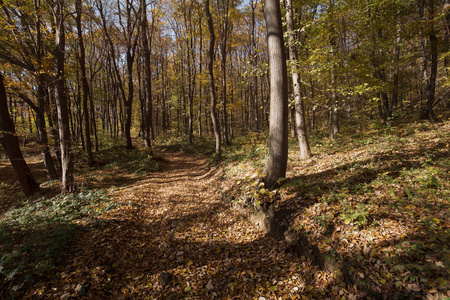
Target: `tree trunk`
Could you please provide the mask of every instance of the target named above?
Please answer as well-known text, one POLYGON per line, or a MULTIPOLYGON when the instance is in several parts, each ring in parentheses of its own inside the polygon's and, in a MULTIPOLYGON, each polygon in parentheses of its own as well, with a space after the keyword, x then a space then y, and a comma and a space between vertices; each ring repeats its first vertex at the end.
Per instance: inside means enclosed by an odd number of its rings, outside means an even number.
POLYGON ((187 61, 188 79, 188 141, 191 146, 193 143, 193 133, 194 115, 193 110, 195 90, 195 79, 196 75, 195 62, 195 52, 194 37, 195 27, 192 23, 192 18, 190 17, 192 13, 192 7, 191 5, 187 11, 188 15, 184 14, 185 23, 189 25, 187 30, 189 30, 188 34, 188 38, 186 40, 187 61))
POLYGON ((264 181, 266 188, 271 189, 278 183, 280 178, 284 178, 286 173, 288 153, 288 87, 286 59, 281 18, 280 2, 277 0, 265 0, 265 16, 267 31, 268 50, 270 74, 270 112, 269 135, 269 155, 265 170, 265 174, 264 181))
MULTIPOLYGON (((251 46, 251 60, 253 69, 256 70, 257 66, 257 59, 256 42, 255 31, 256 27, 255 12, 257 4, 257 1, 251 0, 252 18, 251 41, 252 45, 251 46)), ((256 74, 253 74, 253 99, 254 117, 255 127, 256 131, 259 131, 259 112, 258 89, 258 79, 256 74)), ((250 110, 251 112, 251 107, 250 110)))
POLYGON ((30 196, 39 189, 39 185, 34 178, 22 155, 19 144, 19 140, 16 134, 13 122, 8 111, 7 98, 5 87, 3 81, 3 75, 0 73, 0 131, 2 134, 0 141, 10 161, 18 180, 25 195, 30 196))
POLYGON ((428 72, 425 69, 427 64, 430 63, 430 72, 428 77, 425 82, 426 86, 426 93, 427 101, 425 105, 422 109, 420 117, 422 119, 431 119, 438 120, 434 113, 433 108, 435 100, 435 91, 437 74, 438 56, 438 41, 435 29, 434 21, 435 15, 435 9, 434 0, 428 0, 428 12, 429 18, 427 28, 429 41, 430 53, 430 58, 424 50, 424 72, 428 72))
POLYGON ((221 57, 222 79, 222 128, 223 141, 225 146, 229 146, 230 144, 228 133, 227 108, 227 78, 226 69, 227 47, 227 39, 229 32, 228 20, 229 0, 223 0, 223 21, 222 30, 221 53, 221 57))
POLYGON ((66 91, 65 90, 65 76, 64 72, 65 58, 65 35, 63 10, 64 4, 64 0, 57 0, 55 4, 55 22, 56 26, 54 55, 55 61, 55 72, 56 76, 55 81, 55 96, 57 111, 58 121, 59 137, 61 153, 62 181, 62 192, 71 192, 74 190, 73 163, 71 151, 71 142, 69 122, 69 115, 66 91))
POLYGON ((310 150, 306 127, 305 115, 303 99, 302 100, 301 94, 300 77, 298 71, 294 68, 297 60, 297 55, 296 50, 294 44, 295 40, 294 33, 294 27, 292 7, 292 0, 286 0, 286 16, 287 28, 289 39, 289 58, 292 63, 292 76, 294 92, 295 102, 295 107, 296 127, 297 131, 300 150, 300 159, 309 159, 311 155, 310 150))
POLYGON ((85 50, 83 36, 81 21, 82 9, 82 0, 76 0, 75 6, 76 8, 76 18, 77 34, 79 49, 80 50, 79 57, 81 76, 83 95, 82 103, 83 109, 83 114, 85 134, 85 139, 86 149, 88 156, 88 162, 91 167, 94 163, 92 149, 91 134, 90 125, 90 121, 88 103, 88 99, 90 92, 90 90, 86 74, 86 65, 85 50))
MULTIPOLYGON (((47 173, 48 179, 53 180, 58 179, 58 175, 51 155, 50 150, 48 143, 48 137, 46 128, 45 115, 45 83, 43 74, 39 71, 37 77, 37 98, 36 121, 37 128, 39 136, 38 144, 40 144, 47 173)), ((42 49, 41 26, 40 14, 36 12, 36 20, 35 24, 36 36, 36 54, 38 69, 40 69, 42 61, 42 49)), ((35 7, 35 11, 38 12, 40 5, 40 0, 35 0, 34 3, 35 7)))
POLYGON ((149 46, 148 35, 147 5, 146 0, 141 0, 142 20, 141 18, 142 38, 144 61, 144 69, 145 79, 144 83, 146 92, 145 95, 143 115, 143 131, 144 143, 147 149, 152 153, 152 143, 151 141, 152 137, 151 130, 153 121, 152 94, 151 69, 150 59, 151 51, 149 46))
POLYGON ((397 15, 397 23, 396 34, 397 34, 395 43, 394 52, 394 72, 393 76, 392 97, 392 106, 391 110, 393 117, 398 107, 399 97, 399 83, 400 55, 401 49, 400 45, 401 39, 400 35, 401 31, 400 22, 400 13, 398 8, 397 15))
MULTIPOLYGON (((202 129, 202 110, 203 90, 203 85, 199 83, 199 94, 198 115, 198 133, 201 138, 203 132, 202 129)), ((199 43, 199 71, 200 77, 202 73, 203 61, 203 36, 201 33, 199 43)), ((202 32, 202 22, 199 22, 199 31, 202 32)))
POLYGON ((208 56, 208 70, 210 89, 211 104, 210 106, 211 120, 214 133, 215 137, 215 160, 220 159, 221 155, 221 141, 220 132, 217 119, 216 112, 216 97, 214 77, 213 67, 214 63, 214 57, 215 37, 212 17, 210 11, 209 4, 209 0, 205 0, 204 2, 206 18, 207 18, 208 26, 210 37, 208 56))
POLYGON ((338 136, 339 131, 338 114, 338 105, 337 100, 338 102, 336 91, 336 78, 334 68, 336 67, 332 66, 331 82, 332 90, 331 92, 332 96, 332 101, 330 109, 330 138, 335 140, 338 136))

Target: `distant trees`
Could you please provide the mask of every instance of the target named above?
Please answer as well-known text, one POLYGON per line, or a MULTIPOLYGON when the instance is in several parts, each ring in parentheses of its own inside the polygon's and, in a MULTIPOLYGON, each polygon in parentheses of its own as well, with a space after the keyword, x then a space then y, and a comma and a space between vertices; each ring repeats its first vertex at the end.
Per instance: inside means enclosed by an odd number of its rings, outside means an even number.
MULTIPOLYGON (((17 125, 27 126, 27 134, 36 133, 49 179, 56 179, 61 170, 64 191, 73 190, 71 147, 80 143, 90 164, 94 164, 95 153, 102 145, 102 138, 121 139, 129 150, 133 147, 132 135, 141 135, 145 145, 151 149, 153 141, 174 135, 194 144, 196 135, 214 136, 216 158, 220 157, 224 146, 230 144, 233 135, 251 132, 265 133, 269 128, 269 122, 286 118, 284 112, 269 112, 270 106, 279 100, 270 100, 270 91, 279 88, 270 78, 269 62, 273 57, 265 39, 264 8, 262 1, 220 0, 149 1, 143 0, 7 1, 0 1, 0 53, 1 69, 8 82, 7 93, 11 101, 17 125)), ((386 125, 405 114, 438 120, 440 110, 449 108, 449 5, 437 0, 404 1, 388 0, 347 1, 325 0, 310 1, 286 0, 280 12, 287 15, 284 41, 289 48, 289 72, 292 79, 277 95, 291 94, 295 109, 294 120, 302 158, 309 158, 308 133, 328 131, 330 138, 338 138, 347 124, 374 118, 386 125)), ((272 137, 286 133, 269 133, 269 144, 276 140, 272 137)), ((26 131, 17 126, 19 136, 26 131)), ((272 154, 282 155, 277 149, 272 154)))

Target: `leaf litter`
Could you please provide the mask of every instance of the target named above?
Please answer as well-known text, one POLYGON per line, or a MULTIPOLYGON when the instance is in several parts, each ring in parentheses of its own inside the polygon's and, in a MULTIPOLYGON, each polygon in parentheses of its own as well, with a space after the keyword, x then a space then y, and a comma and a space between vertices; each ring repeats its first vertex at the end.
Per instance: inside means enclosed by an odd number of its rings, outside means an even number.
MULTIPOLYGON (((95 217, 95 225, 77 233, 78 238, 64 251, 64 259, 50 275, 15 288, 15 296, 26 299, 69 299, 74 298, 107 299, 358 299, 371 297, 369 289, 379 294, 437 299, 449 296, 449 185, 448 145, 450 128, 448 122, 440 125, 419 125, 411 135, 409 127, 393 135, 380 135, 370 141, 353 139, 338 145, 315 145, 313 159, 299 161, 297 150, 292 151, 286 184, 275 192, 261 191, 255 182, 259 179, 264 155, 260 148, 241 143, 235 147, 252 147, 256 154, 245 160, 227 159, 220 167, 211 167, 204 156, 160 150, 167 163, 154 173, 127 174, 128 170, 121 170, 122 177, 113 174, 116 186, 109 189, 109 197, 118 205, 95 217), (222 200, 223 193, 230 193, 235 202, 241 194, 249 193, 261 204, 274 202, 277 210, 289 208, 291 213, 285 221, 289 228, 305 237, 309 245, 321 253, 334 257, 338 264, 345 265, 353 280, 350 284, 339 269, 320 266, 309 254, 292 251, 292 245, 286 240, 277 241, 253 225, 229 203, 222 200), (120 185, 121 177, 127 184, 120 185)), ((102 184, 107 184, 109 176, 96 175, 102 184)), ((86 182, 96 177, 84 174, 86 182)))

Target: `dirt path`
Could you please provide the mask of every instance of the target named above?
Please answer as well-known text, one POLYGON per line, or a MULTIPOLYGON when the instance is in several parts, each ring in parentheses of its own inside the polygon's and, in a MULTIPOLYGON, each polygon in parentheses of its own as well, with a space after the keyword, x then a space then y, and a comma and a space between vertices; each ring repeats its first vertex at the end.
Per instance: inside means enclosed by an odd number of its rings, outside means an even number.
POLYGON ((280 245, 256 229, 226 203, 221 200, 217 191, 221 170, 208 167, 204 158, 180 153, 162 153, 168 164, 162 163, 162 170, 125 187, 116 189, 113 194, 114 200, 125 205, 102 219, 98 228, 88 228, 67 256, 67 260, 54 281, 43 287, 38 287, 34 293, 47 297, 68 298, 86 293, 92 299, 252 299, 263 296, 270 300, 281 296, 291 299, 300 292, 313 289, 312 281, 318 283, 314 276, 319 272, 305 261, 291 256, 280 249, 280 245))

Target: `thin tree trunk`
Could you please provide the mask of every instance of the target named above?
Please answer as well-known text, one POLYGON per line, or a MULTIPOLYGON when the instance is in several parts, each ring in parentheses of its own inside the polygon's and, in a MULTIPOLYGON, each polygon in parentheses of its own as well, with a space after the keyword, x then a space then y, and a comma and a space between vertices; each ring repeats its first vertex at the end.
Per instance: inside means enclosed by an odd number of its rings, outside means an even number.
MULTIPOLYGON (((201 138, 203 132, 202 129, 202 114, 203 86, 201 83, 199 86, 199 95, 198 116, 198 133, 201 138)), ((199 72, 200 76, 202 74, 203 60, 203 36, 204 35, 200 34, 199 49, 199 72)), ((201 34, 202 32, 202 22, 199 22, 199 30, 201 34)))
POLYGON ((399 97, 399 73, 400 65, 399 67, 400 59, 400 55, 401 49, 400 45, 401 39, 400 34, 401 30, 400 25, 400 13, 401 12, 397 11, 397 24, 396 35, 397 33, 396 40, 396 44, 394 48, 394 61, 395 61, 393 78, 392 95, 392 106, 391 110, 393 115, 394 115, 398 107, 399 97))
POLYGON ((146 91, 145 95, 143 115, 143 131, 144 143, 147 149, 149 149, 150 153, 152 152, 152 141, 151 143, 152 135, 151 130, 153 121, 152 94, 151 69, 150 61, 150 57, 151 51, 149 47, 148 34, 147 5, 146 0, 141 0, 141 6, 142 14, 141 25, 142 35, 143 53, 144 57, 145 91, 146 91))
POLYGON ((215 137, 215 158, 216 160, 220 159, 221 155, 221 141, 220 132, 216 115, 216 97, 215 88, 213 67, 214 63, 214 57, 215 37, 212 17, 210 11, 209 4, 209 0, 205 0, 204 2, 206 18, 207 18, 208 26, 210 37, 208 56, 208 69, 210 89, 211 104, 210 106, 211 120, 214 133, 215 137))
POLYGON ((222 136, 225 147, 230 145, 228 134, 227 107, 227 78, 226 69, 227 47, 227 40, 229 28, 228 24, 228 20, 229 0, 225 0, 223 4, 224 5, 223 10, 223 23, 222 30, 221 53, 221 57, 222 79, 222 118, 223 122, 222 129, 222 136))
POLYGON ((54 51, 55 65, 55 71, 56 75, 55 82, 55 96, 58 119, 59 137, 61 153, 62 181, 62 192, 71 192, 74 190, 73 163, 71 151, 71 142, 69 122, 69 115, 66 91, 65 90, 65 71, 64 67, 65 63, 65 35, 63 10, 64 6, 64 0, 57 0, 55 4, 55 22, 56 26, 55 43, 56 46, 54 51))
POLYGON ((82 103, 83 109, 83 116, 84 122, 86 151, 88 155, 88 162, 91 167, 94 163, 92 149, 91 134, 90 125, 90 121, 88 103, 88 98, 90 93, 90 89, 87 78, 86 73, 86 59, 82 28, 81 22, 82 8, 82 0, 76 0, 75 6, 76 10, 76 18, 77 34, 79 49, 79 60, 80 66, 83 95, 82 103))
POLYGON ((300 150, 300 159, 309 159, 311 155, 310 150, 306 127, 304 104, 301 94, 300 76, 298 71, 294 67, 297 61, 297 55, 296 50, 294 44, 295 40, 294 33, 294 27, 292 5, 292 0, 286 0, 286 14, 287 26, 289 41, 289 58, 292 64, 292 76, 294 92, 295 104, 295 112, 296 126, 300 150))
POLYGON ((437 73, 438 55, 438 42, 434 23, 435 13, 435 9, 434 0, 428 0, 428 13, 429 17, 427 29, 428 33, 430 52, 430 57, 426 56, 426 51, 424 51, 424 72, 427 72, 426 68, 426 64, 429 63, 430 65, 430 72, 428 77, 425 83, 426 85, 426 93, 427 101, 421 112, 420 119, 431 119, 438 120, 434 113, 433 108, 435 100, 435 93, 437 73))
POLYGON ((2 134, 2 138, 0 138, 0 142, 5 150, 8 157, 23 191, 26 196, 30 196, 39 189, 39 185, 31 173, 29 168, 24 159, 21 152, 18 138, 15 131, 14 124, 11 118, 8 110, 6 90, 3 81, 3 75, 0 73, 0 131, 2 134))
MULTIPOLYGON (((252 18, 251 41, 251 60, 254 71, 257 67, 257 60, 256 41, 256 37, 255 33, 256 27, 255 13, 256 7, 258 3, 257 1, 251 0, 252 18)), ((255 127, 256 131, 259 131, 259 112, 258 89, 258 79, 255 73, 253 76, 253 99, 254 117, 255 127)))

